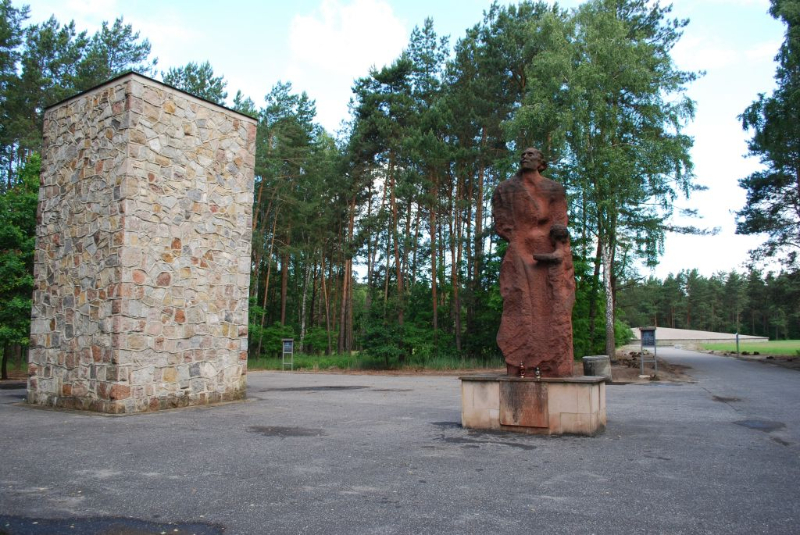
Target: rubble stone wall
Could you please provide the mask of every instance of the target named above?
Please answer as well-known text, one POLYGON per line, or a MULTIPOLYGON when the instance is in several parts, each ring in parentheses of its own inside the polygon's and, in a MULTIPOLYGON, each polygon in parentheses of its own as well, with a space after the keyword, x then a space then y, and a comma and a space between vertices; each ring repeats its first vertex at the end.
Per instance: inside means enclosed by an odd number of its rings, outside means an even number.
POLYGON ((249 275, 256 123, 253 119, 181 92, 137 74, 127 74, 45 111, 29 368, 28 402, 35 404, 116 413, 128 413, 238 399, 245 395, 249 275))

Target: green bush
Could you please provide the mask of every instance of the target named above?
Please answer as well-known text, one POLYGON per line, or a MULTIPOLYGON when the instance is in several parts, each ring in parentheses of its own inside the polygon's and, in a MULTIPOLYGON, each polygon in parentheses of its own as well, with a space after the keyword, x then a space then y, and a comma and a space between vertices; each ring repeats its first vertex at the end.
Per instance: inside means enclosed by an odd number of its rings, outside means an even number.
MULTIPOLYGON (((317 354, 324 353, 328 347, 328 337, 327 330, 322 327, 312 327, 306 334, 303 343, 304 345, 303 352, 309 354, 317 354)), ((338 331, 333 331, 331 334, 331 344, 335 350, 335 348, 338 337, 338 331)))
POLYGON ((616 348, 627 344, 633 339, 633 332, 629 326, 623 322, 617 319, 615 322, 615 334, 616 348))

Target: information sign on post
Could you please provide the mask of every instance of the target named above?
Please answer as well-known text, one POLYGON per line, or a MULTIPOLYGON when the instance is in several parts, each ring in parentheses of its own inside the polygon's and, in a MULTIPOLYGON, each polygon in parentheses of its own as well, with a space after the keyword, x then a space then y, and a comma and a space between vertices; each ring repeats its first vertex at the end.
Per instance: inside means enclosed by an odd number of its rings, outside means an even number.
POLYGON ((653 347, 653 357, 652 361, 654 365, 654 372, 657 373, 657 354, 656 327, 640 327, 641 341, 641 353, 640 360, 641 374, 644 375, 645 351, 645 347, 653 347))
POLYGON ((644 347, 655 347, 655 329, 651 329, 641 328, 641 341, 642 339, 641 345, 644 347))
POLYGON ((286 339, 282 339, 282 344, 283 348, 282 353, 282 360, 283 368, 285 371, 287 364, 291 370, 293 370, 293 350, 294 340, 290 338, 286 339))

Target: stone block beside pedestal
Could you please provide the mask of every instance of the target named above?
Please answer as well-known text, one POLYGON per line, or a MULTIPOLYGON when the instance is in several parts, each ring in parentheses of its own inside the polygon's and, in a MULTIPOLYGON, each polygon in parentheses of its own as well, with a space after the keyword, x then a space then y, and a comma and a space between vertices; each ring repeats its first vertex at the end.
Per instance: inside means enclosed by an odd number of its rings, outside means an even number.
POLYGON ((606 425, 605 377, 533 378, 512 377, 503 375, 462 376, 462 425, 467 428, 497 430, 533 434, 556 435, 568 434, 593 436, 603 431, 606 425))

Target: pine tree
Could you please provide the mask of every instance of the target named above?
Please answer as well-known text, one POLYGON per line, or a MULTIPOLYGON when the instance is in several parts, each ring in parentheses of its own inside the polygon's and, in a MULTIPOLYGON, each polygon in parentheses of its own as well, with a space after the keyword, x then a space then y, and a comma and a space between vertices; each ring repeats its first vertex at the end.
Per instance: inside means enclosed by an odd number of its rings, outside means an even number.
POLYGON ((0 195, 0 348, 3 352, 2 361, 2 379, 7 379, 7 369, 8 357, 10 353, 28 345, 30 330, 31 297, 33 290, 33 265, 36 230, 36 212, 38 197, 40 162, 38 155, 33 155, 20 171, 16 184, 0 195))
POLYGON ((164 83, 214 103, 223 105, 228 94, 225 90, 227 83, 223 76, 216 76, 210 63, 206 61, 201 64, 190 62, 181 67, 172 67, 162 74, 162 79, 164 83))
POLYGON ((618 253, 624 246, 653 262, 661 250, 667 219, 678 191, 688 194, 693 188, 689 150, 692 140, 680 130, 693 113, 693 104, 685 95, 685 87, 696 75, 676 70, 669 53, 688 21, 669 20, 670 8, 642 0, 590 0, 565 19, 551 13, 533 30, 543 44, 527 70, 529 85, 523 105, 511 123, 518 142, 528 144, 535 139, 544 140, 546 152, 561 160, 554 173, 577 199, 572 201, 572 219, 580 222, 582 240, 590 238, 597 244, 596 267, 602 262, 606 317, 606 354, 614 355, 615 341, 614 295, 619 267, 618 253))
POLYGON ((765 233, 767 238, 764 244, 751 252, 755 259, 785 255, 784 259, 790 264, 794 263, 800 250, 800 0, 771 0, 770 14, 786 23, 785 39, 776 58, 778 65, 775 76, 778 86, 771 96, 759 95, 740 117, 744 129, 754 133, 748 144, 750 155, 759 157, 766 168, 740 180, 739 185, 747 191, 746 206, 737 213, 737 234, 765 233))

